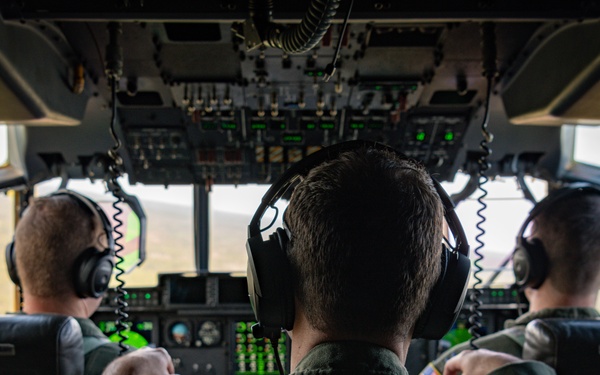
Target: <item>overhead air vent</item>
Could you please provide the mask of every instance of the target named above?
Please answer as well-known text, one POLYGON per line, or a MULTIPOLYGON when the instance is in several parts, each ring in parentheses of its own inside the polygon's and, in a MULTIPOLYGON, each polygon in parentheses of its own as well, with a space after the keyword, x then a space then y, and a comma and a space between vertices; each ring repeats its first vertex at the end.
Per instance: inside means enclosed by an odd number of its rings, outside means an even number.
POLYGON ((572 24, 556 32, 537 48, 502 91, 502 97, 507 114, 511 122, 515 124, 538 125, 591 124, 600 125, 600 43, 600 22, 596 21, 572 24))
POLYGON ((83 117, 89 96, 85 90, 81 93, 77 93, 69 82, 69 78, 73 73, 73 67, 55 46, 53 42, 35 29, 33 24, 23 24, 8 21, 0 24, 0 100, 2 104, 0 108, 0 122, 11 124, 38 125, 79 125, 83 117))

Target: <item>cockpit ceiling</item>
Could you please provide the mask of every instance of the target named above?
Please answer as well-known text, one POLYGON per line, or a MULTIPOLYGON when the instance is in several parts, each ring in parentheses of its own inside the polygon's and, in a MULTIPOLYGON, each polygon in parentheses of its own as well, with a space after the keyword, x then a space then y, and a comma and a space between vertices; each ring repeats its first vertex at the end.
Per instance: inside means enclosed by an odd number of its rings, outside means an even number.
MULTIPOLYGON (((86 2, 41 1, 2 1, 0 11, 4 20, 0 48, 5 62, 0 75, 16 102, 20 98, 33 120, 20 122, 40 126, 28 128, 27 167, 32 182, 62 172, 77 177, 102 174, 102 156, 113 143, 107 131, 111 113, 111 93, 105 74, 110 21, 120 21, 119 45, 122 50, 122 72, 116 97, 119 134, 124 143, 122 152, 131 182, 158 183, 240 183, 272 181, 289 164, 323 146, 345 140, 360 138, 385 142, 422 161, 440 180, 451 180, 459 169, 469 171, 478 156, 488 81, 483 75, 481 23, 493 21, 496 73, 492 81, 489 128, 496 136, 493 144, 492 173, 511 174, 516 165, 526 165, 527 173, 551 177, 560 144, 560 130, 554 122, 539 126, 511 125, 511 117, 527 116, 539 108, 519 108, 504 95, 508 87, 519 87, 520 103, 538 94, 534 87, 545 82, 514 83, 523 68, 549 69, 551 64, 530 63, 533 55, 563 30, 599 23, 588 19, 600 16, 600 6, 594 2, 501 2, 461 1, 442 4, 436 1, 355 1, 346 33, 341 25, 349 3, 343 0, 331 26, 316 48, 304 54, 288 54, 274 48, 247 50, 246 45, 232 30, 233 23, 248 19, 247 2, 233 0, 193 1, 139 1, 86 2), (341 50, 337 71, 328 82, 322 79, 341 38, 341 50), (65 127, 55 126, 62 116, 81 125, 65 127), (79 69, 84 86, 79 94, 73 91, 79 69), (39 49, 26 48, 28 39, 37 41, 39 49), (519 155, 526 155, 528 163, 518 163, 519 155)), ((563 77, 563 87, 583 79, 577 91, 587 104, 596 95, 597 63, 587 62, 572 52, 569 59, 589 68, 588 76, 563 77)), ((285 24, 297 24, 308 8, 309 1, 273 1, 274 21, 285 24)), ((545 102, 536 104, 556 116, 556 109, 545 102)), ((561 85, 556 95, 566 95, 561 85)), ((589 49, 600 48, 591 40, 589 49)))

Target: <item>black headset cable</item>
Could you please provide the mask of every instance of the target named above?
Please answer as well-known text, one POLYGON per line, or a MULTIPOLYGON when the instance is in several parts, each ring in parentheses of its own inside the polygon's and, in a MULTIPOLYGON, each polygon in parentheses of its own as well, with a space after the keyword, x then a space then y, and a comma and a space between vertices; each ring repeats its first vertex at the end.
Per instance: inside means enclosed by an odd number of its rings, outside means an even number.
POLYGON ((482 239, 486 232, 483 225, 487 220, 483 213, 487 210, 487 205, 483 199, 489 194, 485 187, 489 179, 486 173, 490 167, 488 159, 492 152, 489 145, 493 140, 493 135, 489 132, 488 128, 490 113, 490 104, 492 91, 493 81, 497 71, 496 64, 495 24, 491 22, 484 22, 481 26, 483 66, 483 74, 487 82, 486 96, 484 106, 484 114, 481 126, 481 130, 483 138, 479 145, 482 152, 478 160, 478 188, 482 193, 477 199, 481 208, 476 212, 479 219, 476 226, 479 232, 475 238, 478 245, 474 250, 476 258, 474 262, 475 270, 473 276, 476 281, 474 284, 469 297, 471 301, 469 321, 470 325, 469 332, 471 334, 470 345, 472 349, 479 349, 474 341, 481 336, 481 331, 482 325, 481 320, 482 314, 480 307, 482 303, 480 297, 481 296, 480 287, 482 280, 480 275, 483 270, 481 263, 484 257, 481 252, 484 247, 484 243, 482 239))
POLYGON ((115 130, 117 118, 117 85, 122 74, 123 60, 122 49, 119 43, 119 37, 122 32, 121 23, 111 22, 108 24, 109 40, 106 50, 106 60, 105 72, 111 91, 111 117, 109 131, 116 145, 107 151, 110 162, 108 167, 109 173, 108 187, 115 199, 112 205, 114 209, 113 220, 117 223, 113 230, 114 234, 115 256, 117 260, 115 265, 117 286, 115 288, 116 296, 115 301, 117 305, 115 310, 116 318, 115 323, 119 339, 120 355, 124 354, 128 349, 124 342, 129 338, 125 333, 128 328, 128 305, 125 300, 127 295, 122 277, 126 273, 123 267, 124 259, 122 255, 123 248, 122 241, 124 236, 121 230, 124 222, 119 218, 123 212, 121 206, 124 200, 118 180, 123 174, 123 161, 119 154, 119 150, 122 145, 115 130))

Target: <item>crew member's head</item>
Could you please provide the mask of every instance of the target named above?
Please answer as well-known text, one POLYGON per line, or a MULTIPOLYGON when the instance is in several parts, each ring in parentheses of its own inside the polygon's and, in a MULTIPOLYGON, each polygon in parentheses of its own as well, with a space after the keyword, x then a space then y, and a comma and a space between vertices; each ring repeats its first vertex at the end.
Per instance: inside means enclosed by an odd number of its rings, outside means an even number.
POLYGON ((345 153, 312 169, 308 175, 295 189, 286 212, 285 220, 292 234, 289 250, 297 302, 312 327, 324 333, 339 336, 350 331, 358 337, 373 337, 381 339, 409 338, 416 320, 425 307, 429 293, 436 281, 440 271, 439 257, 442 240, 443 210, 441 201, 426 170, 415 162, 399 158, 396 154, 386 151, 362 149, 345 153))
POLYGON ((34 298, 57 299, 76 296, 74 276, 74 265, 76 261, 87 248, 94 247, 100 252, 107 247, 107 236, 99 217, 85 207, 72 196, 65 194, 33 199, 20 220, 16 228, 14 245, 15 259, 21 285, 25 294, 34 298))
POLYGON ((540 239, 548 259, 548 271, 544 283, 550 283, 553 288, 564 294, 573 295, 583 295, 597 292, 600 287, 600 190, 581 189, 570 192, 563 197, 554 200, 551 192, 549 204, 544 206, 540 212, 533 220, 532 237, 540 239))

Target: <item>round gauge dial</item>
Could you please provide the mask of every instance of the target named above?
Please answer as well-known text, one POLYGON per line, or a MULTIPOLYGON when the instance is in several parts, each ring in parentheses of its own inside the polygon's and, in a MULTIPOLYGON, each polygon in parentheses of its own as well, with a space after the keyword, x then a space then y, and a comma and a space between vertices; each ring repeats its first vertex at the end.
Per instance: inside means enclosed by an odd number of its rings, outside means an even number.
POLYGON ((220 343, 222 337, 220 324, 218 322, 210 321, 202 322, 198 331, 198 336, 201 341, 201 344, 205 346, 214 346, 220 343))
POLYGON ((170 337, 175 344, 182 346, 190 346, 191 340, 191 332, 187 324, 181 322, 177 322, 172 325, 169 332, 170 337))

